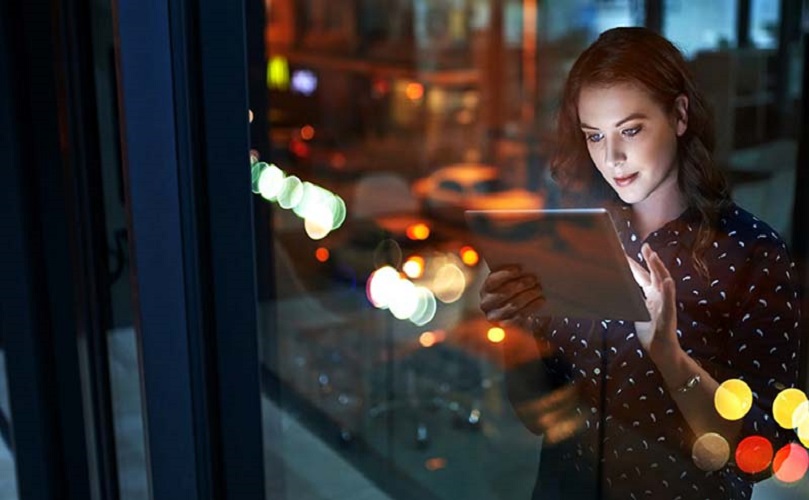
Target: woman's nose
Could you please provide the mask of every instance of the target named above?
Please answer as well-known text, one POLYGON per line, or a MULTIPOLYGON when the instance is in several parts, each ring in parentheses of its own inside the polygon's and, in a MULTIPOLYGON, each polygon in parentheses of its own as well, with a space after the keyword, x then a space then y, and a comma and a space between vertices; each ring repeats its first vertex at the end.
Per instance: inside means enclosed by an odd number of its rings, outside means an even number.
POLYGON ((626 156, 620 144, 615 141, 607 140, 605 151, 605 162, 607 166, 615 168, 623 164, 626 160, 626 156))

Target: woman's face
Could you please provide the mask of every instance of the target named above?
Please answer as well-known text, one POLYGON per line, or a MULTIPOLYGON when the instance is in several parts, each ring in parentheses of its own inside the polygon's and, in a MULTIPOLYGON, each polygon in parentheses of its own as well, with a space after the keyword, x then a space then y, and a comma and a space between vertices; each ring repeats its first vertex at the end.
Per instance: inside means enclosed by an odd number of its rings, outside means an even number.
POLYGON ((683 134, 687 127, 687 99, 684 95, 677 98, 674 114, 668 113, 650 97, 648 93, 637 86, 629 84, 617 84, 609 86, 586 86, 581 90, 578 103, 579 119, 590 156, 600 173, 624 202, 636 206, 666 204, 679 200, 680 196, 677 186, 677 138, 683 134))

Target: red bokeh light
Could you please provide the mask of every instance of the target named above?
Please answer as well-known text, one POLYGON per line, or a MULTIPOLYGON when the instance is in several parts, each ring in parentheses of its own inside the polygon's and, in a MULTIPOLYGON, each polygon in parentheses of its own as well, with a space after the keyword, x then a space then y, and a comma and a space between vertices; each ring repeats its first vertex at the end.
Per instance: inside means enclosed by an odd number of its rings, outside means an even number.
POLYGON ((770 464, 773 458, 773 449, 772 445, 766 438, 759 436, 749 436, 739 443, 736 450, 735 457, 738 468, 747 473, 754 474, 765 470, 770 464))
POLYGON ((778 450, 773 460, 773 472, 777 479, 786 483, 792 483, 801 480, 806 473, 809 466, 809 453, 801 446, 795 443, 790 443, 778 450))

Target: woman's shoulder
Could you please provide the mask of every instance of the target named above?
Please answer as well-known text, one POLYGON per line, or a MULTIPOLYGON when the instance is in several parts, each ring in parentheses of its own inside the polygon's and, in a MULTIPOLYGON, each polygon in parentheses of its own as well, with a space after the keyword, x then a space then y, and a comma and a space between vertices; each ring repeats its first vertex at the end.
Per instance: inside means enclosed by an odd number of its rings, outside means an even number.
POLYGON ((757 248, 772 247, 786 248, 785 242, 781 235, 766 222, 743 208, 734 203, 730 203, 720 213, 717 230, 717 239, 733 241, 739 248, 746 248, 751 251, 757 248))

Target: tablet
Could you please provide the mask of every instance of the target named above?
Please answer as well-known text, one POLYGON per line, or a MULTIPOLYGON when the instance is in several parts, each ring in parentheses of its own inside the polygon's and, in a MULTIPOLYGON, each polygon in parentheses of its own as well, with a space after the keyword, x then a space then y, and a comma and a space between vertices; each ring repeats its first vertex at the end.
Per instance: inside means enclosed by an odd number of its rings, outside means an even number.
POLYGON ((465 217, 473 239, 489 268, 493 269, 512 264, 520 265, 525 272, 535 274, 541 282, 546 299, 541 314, 576 318, 645 321, 650 320, 642 291, 633 277, 622 246, 609 213, 605 208, 592 209, 520 210, 466 210, 465 217))

